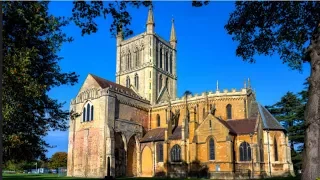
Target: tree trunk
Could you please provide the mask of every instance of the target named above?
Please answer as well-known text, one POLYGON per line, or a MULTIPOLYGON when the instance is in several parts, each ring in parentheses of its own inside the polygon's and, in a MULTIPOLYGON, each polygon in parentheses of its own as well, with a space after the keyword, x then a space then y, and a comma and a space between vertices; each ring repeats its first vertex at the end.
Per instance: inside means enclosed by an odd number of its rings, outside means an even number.
MULTIPOLYGON (((311 74, 309 78, 309 89, 308 100, 305 115, 306 123, 305 148, 303 154, 303 167, 302 180, 314 180, 320 177, 320 142, 319 144, 320 136, 320 55, 320 37, 318 32, 314 32, 317 34, 317 37, 314 37, 310 44, 311 49, 310 54, 311 59, 310 63, 311 69, 311 74)), ((319 23, 318 29, 320 29, 320 25, 319 23)))

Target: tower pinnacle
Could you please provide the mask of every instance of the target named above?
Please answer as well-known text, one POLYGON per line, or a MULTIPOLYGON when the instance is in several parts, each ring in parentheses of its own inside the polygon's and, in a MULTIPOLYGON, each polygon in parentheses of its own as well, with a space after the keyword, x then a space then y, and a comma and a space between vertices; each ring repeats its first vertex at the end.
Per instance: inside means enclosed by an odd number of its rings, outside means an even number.
POLYGON ((172 17, 172 24, 170 38, 170 44, 174 47, 172 48, 176 49, 176 45, 177 41, 175 29, 174 24, 174 20, 172 17))
POLYGON ((146 24, 147 28, 147 33, 154 33, 154 25, 155 27, 153 12, 153 7, 151 4, 149 7, 147 22, 146 24))

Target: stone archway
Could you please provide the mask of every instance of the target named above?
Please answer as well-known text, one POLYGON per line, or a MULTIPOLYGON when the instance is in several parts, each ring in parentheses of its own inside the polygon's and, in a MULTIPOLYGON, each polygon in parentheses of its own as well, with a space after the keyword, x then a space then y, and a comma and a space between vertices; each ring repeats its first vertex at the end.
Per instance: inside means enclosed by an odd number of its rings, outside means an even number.
POLYGON ((137 176, 137 146, 134 134, 129 140, 128 142, 127 149, 127 166, 126 175, 130 177, 135 176, 137 176))
POLYGON ((126 155, 125 144, 124 144, 122 136, 120 132, 116 132, 115 135, 115 173, 116 177, 118 177, 125 176, 126 170, 126 155))
POLYGON ((141 160, 142 164, 142 176, 147 177, 151 177, 153 174, 153 162, 152 153, 151 149, 147 146, 146 145, 142 152, 142 156, 141 160))

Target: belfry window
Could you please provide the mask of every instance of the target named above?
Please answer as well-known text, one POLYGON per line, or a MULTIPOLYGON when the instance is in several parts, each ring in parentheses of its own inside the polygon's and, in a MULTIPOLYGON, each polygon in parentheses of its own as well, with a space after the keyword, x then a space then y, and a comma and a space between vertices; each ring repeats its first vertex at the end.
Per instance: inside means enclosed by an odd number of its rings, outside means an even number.
POLYGON ((251 149, 249 143, 245 142, 242 142, 240 145, 239 149, 240 161, 250 161, 251 159, 251 149))
POLYGON ((168 71, 169 61, 168 57, 169 58, 168 56, 168 52, 166 52, 165 61, 165 71, 168 71))
POLYGON ((214 140, 211 138, 210 137, 209 144, 209 160, 215 160, 215 147, 214 140))
POLYGON ((228 119, 232 119, 232 106, 233 105, 229 104, 226 106, 227 118, 228 119))
POLYGON ((181 160, 181 150, 180 146, 176 144, 176 145, 173 146, 171 150, 171 162, 180 162, 181 160))
POLYGON ((139 78, 137 73, 135 76, 135 86, 138 91, 139 88, 139 78))
POLYGON ((205 108, 203 108, 203 121, 206 117, 205 108))
POLYGON ((169 68, 171 74, 172 72, 172 53, 170 53, 170 57, 169 64, 170 62, 169 68))
POLYGON ((164 67, 162 66, 163 58, 163 51, 161 47, 160 50, 160 55, 159 68, 160 68, 164 67))
POLYGON ((83 107, 82 120, 84 122, 92 121, 94 117, 94 106, 89 103, 88 103, 83 107))
POLYGON ((157 146, 157 158, 158 162, 163 162, 163 144, 162 143, 158 143, 157 146))

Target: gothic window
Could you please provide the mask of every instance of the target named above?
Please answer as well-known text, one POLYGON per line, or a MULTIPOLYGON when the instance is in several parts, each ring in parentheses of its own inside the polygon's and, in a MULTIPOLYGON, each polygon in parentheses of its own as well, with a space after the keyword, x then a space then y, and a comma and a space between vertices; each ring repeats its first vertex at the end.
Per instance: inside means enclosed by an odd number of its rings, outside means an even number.
POLYGON ((169 63, 168 60, 169 62, 168 56, 168 52, 166 52, 165 61, 165 71, 168 71, 168 67, 169 63))
POLYGON ((172 67, 173 69, 172 64, 172 53, 170 53, 170 61, 169 59, 170 66, 169 64, 170 73, 172 73, 172 67))
POLYGON ((215 146, 213 138, 210 138, 209 143, 209 160, 215 160, 215 146))
POLYGON ((129 88, 130 86, 130 80, 129 76, 127 76, 126 81, 126 87, 129 88))
POLYGON ((136 89, 138 90, 139 88, 139 78, 137 73, 135 76, 135 83, 134 81, 136 89))
POLYGON ((162 68, 162 64, 163 58, 162 52, 163 50, 161 46, 160 51, 160 55, 159 68, 162 68))
POLYGON ((171 161, 174 162, 180 162, 181 160, 181 150, 180 146, 176 144, 176 145, 173 146, 171 150, 171 161))
POLYGON ((240 161, 250 161, 251 159, 251 150, 250 145, 246 142, 242 142, 240 145, 239 149, 240 161))
POLYGON ((94 114, 93 115, 94 109, 93 104, 91 107, 91 120, 93 120, 94 114))
POLYGON ((278 161, 278 152, 277 141, 275 137, 274 140, 274 155, 275 161, 278 161))
POLYGON ((163 144, 162 143, 158 143, 157 146, 157 158, 158 162, 163 162, 163 144))
POLYGON ((85 105, 83 109, 83 116, 82 114, 83 118, 82 121, 85 122, 92 121, 93 119, 94 109, 93 105, 92 105, 89 103, 85 105))
POLYGON ((160 127, 160 116, 161 115, 157 114, 157 127, 160 127))
POLYGON ((203 108, 203 121, 205 118, 205 114, 206 116, 205 109, 205 108, 203 108))
POLYGON ((232 106, 233 105, 229 104, 226 106, 227 118, 228 119, 232 119, 232 106))
POLYGON ((163 79, 161 74, 159 77, 159 93, 162 88, 162 83, 163 79))
POLYGON ((85 122, 86 116, 86 108, 84 106, 83 111, 83 115, 82 113, 83 117, 83 122, 85 122))
POLYGON ((88 121, 90 120, 90 104, 87 104, 87 112, 86 116, 87 114, 86 121, 88 121))

